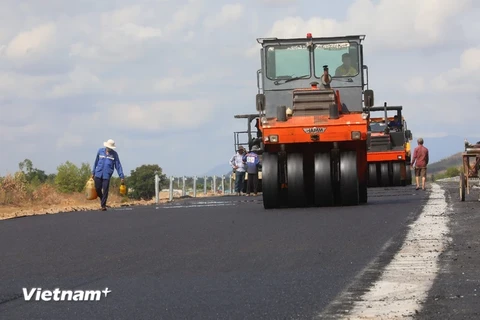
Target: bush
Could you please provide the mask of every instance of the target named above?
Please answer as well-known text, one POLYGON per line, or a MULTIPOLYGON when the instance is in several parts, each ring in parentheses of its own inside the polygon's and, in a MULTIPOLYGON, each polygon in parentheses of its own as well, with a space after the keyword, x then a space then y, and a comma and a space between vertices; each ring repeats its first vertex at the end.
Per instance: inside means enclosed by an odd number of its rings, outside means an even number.
POLYGON ((27 181, 25 175, 21 170, 13 175, 8 175, 2 179, 0 186, 0 203, 5 204, 20 204, 28 201, 29 199, 27 191, 27 181))
POLYGON ((460 175, 461 169, 458 167, 449 167, 444 171, 431 176, 432 181, 434 181, 442 179, 456 177, 460 175))
POLYGON ((91 169, 88 163, 82 163, 81 167, 79 168, 74 164, 68 161, 67 162, 57 167, 58 172, 55 178, 55 183, 57 190, 63 193, 67 193, 80 192, 84 189, 86 183, 91 175, 91 169))
POLYGON ((447 169, 445 173, 446 177, 455 177, 460 175, 460 169, 456 167, 451 167, 447 169))
POLYGON ((54 186, 50 184, 45 183, 36 188, 32 193, 32 200, 36 202, 41 202, 46 205, 53 205, 58 204, 61 202, 59 197, 54 186))
MULTIPOLYGON (((91 176, 91 166, 87 163, 82 163, 80 167, 69 161, 57 166, 57 174, 47 174, 42 170, 33 167, 32 160, 26 159, 19 163, 19 171, 0 178, 0 205, 28 205, 33 204, 52 205, 61 203, 68 199, 73 198, 69 194, 73 194, 76 199, 78 193, 82 193, 88 180, 91 176)), ((155 196, 155 189, 154 180, 156 172, 160 178, 160 188, 168 187, 168 180, 165 174, 162 173, 162 168, 157 165, 143 165, 131 171, 132 175, 125 178, 126 185, 128 189, 128 195, 122 198, 122 202, 127 201, 129 197, 137 200, 144 199, 149 200, 155 196)), ((119 192, 121 182, 119 177, 112 177, 110 187, 112 195, 121 196, 119 192)), ((200 184, 197 188, 201 188, 200 184)))
POLYGON ((158 173, 160 180, 160 190, 168 185, 166 175, 162 173, 162 168, 157 165, 143 165, 131 171, 127 186, 132 190, 129 194, 130 197, 137 200, 143 199, 148 200, 152 199, 155 195, 155 174, 158 173))

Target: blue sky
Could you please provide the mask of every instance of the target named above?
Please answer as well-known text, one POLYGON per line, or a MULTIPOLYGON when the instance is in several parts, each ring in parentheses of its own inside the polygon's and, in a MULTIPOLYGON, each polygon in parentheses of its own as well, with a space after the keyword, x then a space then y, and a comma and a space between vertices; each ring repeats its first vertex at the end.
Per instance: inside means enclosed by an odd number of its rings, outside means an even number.
POLYGON ((387 103, 404 106, 404 114, 415 137, 437 137, 445 135, 480 136, 474 123, 480 100, 480 21, 480 5, 474 0, 389 0, 321 1, 269 0, 225 1, 199 0, 75 1, 51 0, 22 2, 3 0, 0 10, 0 175, 16 171, 20 161, 29 157, 35 166, 50 173, 65 161, 93 163, 96 150, 108 139, 115 139, 125 173, 143 164, 159 164, 168 175, 189 175, 202 174, 218 164, 227 163, 233 152, 233 131, 244 130, 246 121, 233 119, 234 114, 255 113, 256 71, 259 67, 257 37, 305 36, 309 31, 315 36, 332 36, 348 34, 365 34, 365 63, 369 66, 370 86, 375 90, 376 104, 387 103))

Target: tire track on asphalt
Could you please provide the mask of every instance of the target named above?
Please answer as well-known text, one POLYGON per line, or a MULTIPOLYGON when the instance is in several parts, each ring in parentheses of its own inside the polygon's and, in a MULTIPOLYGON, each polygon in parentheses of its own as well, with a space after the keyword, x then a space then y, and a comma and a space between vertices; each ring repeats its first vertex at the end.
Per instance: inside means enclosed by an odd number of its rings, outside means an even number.
MULTIPOLYGON (((320 314, 318 318, 353 319, 382 319, 413 318, 422 308, 422 304, 425 300, 439 270, 438 258, 445 249, 448 241, 448 217, 447 212, 449 208, 445 197, 445 191, 437 184, 432 184, 432 189, 427 202, 418 218, 410 224, 408 233, 400 249, 382 272, 378 270, 380 262, 378 259, 369 265, 355 284, 343 293, 320 314), (371 277, 377 272, 381 272, 379 279, 368 288, 363 288, 359 283, 367 277, 371 277)), ((391 243, 387 243, 384 248, 390 251, 391 243)))

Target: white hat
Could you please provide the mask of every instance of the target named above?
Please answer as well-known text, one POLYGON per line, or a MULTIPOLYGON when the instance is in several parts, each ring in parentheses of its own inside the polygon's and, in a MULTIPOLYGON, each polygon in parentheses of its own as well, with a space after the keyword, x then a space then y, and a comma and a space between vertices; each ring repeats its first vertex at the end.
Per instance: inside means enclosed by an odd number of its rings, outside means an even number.
POLYGON ((114 149, 116 148, 114 140, 110 139, 106 142, 104 142, 104 146, 110 149, 114 149))

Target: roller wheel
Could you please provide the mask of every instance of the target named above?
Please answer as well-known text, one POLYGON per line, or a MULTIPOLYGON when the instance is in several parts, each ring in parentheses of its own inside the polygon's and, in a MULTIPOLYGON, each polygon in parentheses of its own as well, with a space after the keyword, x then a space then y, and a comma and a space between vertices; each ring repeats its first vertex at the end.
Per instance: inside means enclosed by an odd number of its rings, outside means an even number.
POLYGON ((378 185, 377 167, 376 163, 370 163, 368 167, 368 185, 371 187, 377 187, 378 185))
POLYGON ((263 204, 265 209, 270 209, 279 207, 280 200, 279 193, 279 176, 278 171, 279 167, 278 160, 278 155, 273 153, 264 153, 262 161, 262 188, 263 204))
POLYGON ((392 164, 393 174, 393 180, 392 182, 393 186, 400 186, 402 185, 401 174, 401 163, 397 162, 396 162, 392 164))
POLYGON ((332 186, 331 163, 330 152, 320 153, 315 154, 314 163, 314 204, 317 206, 332 206, 334 203, 334 195, 332 186))
POLYGON ((307 199, 305 189, 305 184, 303 172, 303 155, 299 153, 292 153, 287 155, 287 160, 288 200, 288 207, 303 207, 307 205, 307 199))
POLYGON ((386 163, 380 163, 380 176, 381 186, 383 187, 387 187, 390 185, 389 172, 388 167, 388 163, 384 162, 386 163))
POLYGON ((345 151, 340 153, 340 192, 341 204, 344 206, 358 205, 360 201, 359 190, 359 185, 357 167, 357 157, 355 151, 345 151))
POLYGON ((460 192, 460 199, 461 201, 465 201, 466 183, 465 175, 462 171, 460 174, 460 187, 459 185, 460 192))
POLYGON ((406 167, 406 185, 408 186, 412 185, 412 174, 411 167, 407 162, 406 167))

